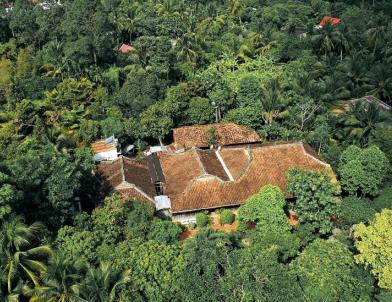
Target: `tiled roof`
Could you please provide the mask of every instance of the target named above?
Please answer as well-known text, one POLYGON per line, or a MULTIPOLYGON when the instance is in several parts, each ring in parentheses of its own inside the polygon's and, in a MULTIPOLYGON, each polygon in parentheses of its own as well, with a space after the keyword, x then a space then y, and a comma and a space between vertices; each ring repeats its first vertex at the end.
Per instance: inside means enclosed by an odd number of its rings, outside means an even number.
POLYGON ((116 149, 116 145, 114 142, 110 143, 106 143, 105 140, 100 140, 91 144, 91 148, 94 153, 107 152, 105 151, 118 150, 116 149))
POLYGON ((348 101, 353 104, 359 102, 357 101, 364 103, 372 103, 377 105, 383 109, 388 111, 392 111, 392 107, 384 102, 375 97, 370 95, 371 96, 365 96, 358 99, 355 99, 348 101))
POLYGON ((198 151, 194 149, 180 154, 158 154, 166 180, 165 191, 171 200, 171 213, 187 212, 233 205, 240 205, 250 196, 258 192, 263 185, 270 184, 278 186, 284 190, 286 182, 285 175, 288 170, 295 167, 320 171, 326 170, 330 176, 334 177, 331 167, 317 158, 310 147, 305 144, 298 142, 273 145, 223 148, 220 154, 235 180, 230 182, 222 175, 222 171, 217 164, 211 153, 202 153, 212 151, 198 151), (206 168, 210 162, 213 167, 206 168))
POLYGON ((216 144, 220 146, 252 143, 261 141, 261 139, 255 130, 232 123, 218 123, 216 124, 188 126, 173 129, 173 135, 174 143, 177 148, 188 147, 197 147, 201 148, 209 146, 208 141, 208 130, 211 128, 215 128, 216 144))
POLYGON ((131 197, 142 196, 144 200, 148 200, 152 202, 155 195, 155 189, 152 183, 147 162, 147 158, 138 161, 127 158, 121 155, 118 159, 110 162, 103 162, 98 165, 98 171, 104 178, 106 187, 108 187, 112 190, 116 191, 125 196, 126 195, 131 197))

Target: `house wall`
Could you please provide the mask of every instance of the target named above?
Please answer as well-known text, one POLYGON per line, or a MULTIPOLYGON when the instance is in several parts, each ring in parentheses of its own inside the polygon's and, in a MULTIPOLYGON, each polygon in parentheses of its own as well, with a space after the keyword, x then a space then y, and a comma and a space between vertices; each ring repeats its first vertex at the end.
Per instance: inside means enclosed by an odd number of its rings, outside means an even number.
POLYGON ((94 160, 96 161, 113 160, 117 159, 118 157, 118 155, 117 150, 114 149, 112 150, 98 153, 94 155, 94 160))
MULTIPOLYGON (((178 222, 182 224, 183 225, 188 225, 191 223, 196 223, 196 216, 199 212, 203 212, 204 210, 188 213, 172 214, 172 219, 174 222, 178 222)), ((218 219, 219 215, 218 211, 224 209, 226 208, 218 208, 220 209, 214 209, 210 210, 208 214, 211 218, 211 219, 216 220, 218 219)), ((225 207, 227 208, 225 209, 230 209, 236 216, 238 211, 238 206, 235 207, 225 207)))
POLYGON ((194 212, 190 213, 173 214, 171 219, 175 222, 178 222, 182 224, 183 225, 188 225, 191 223, 196 223, 196 214, 199 212, 194 212))

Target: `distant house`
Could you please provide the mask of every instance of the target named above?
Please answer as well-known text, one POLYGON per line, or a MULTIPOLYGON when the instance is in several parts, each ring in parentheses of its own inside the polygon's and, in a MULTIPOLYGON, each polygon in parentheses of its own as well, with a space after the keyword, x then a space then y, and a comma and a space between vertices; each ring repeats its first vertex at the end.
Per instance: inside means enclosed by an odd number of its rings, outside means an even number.
POLYGON ((341 22, 341 19, 340 18, 336 18, 328 16, 324 16, 322 20, 321 20, 319 25, 323 27, 327 25, 328 24, 337 24, 341 22))
POLYGON ((336 18, 328 16, 324 16, 323 18, 318 25, 315 26, 316 29, 320 29, 324 27, 329 24, 335 25, 336 24, 340 23, 342 20, 340 18, 336 18))
POLYGON ((187 148, 192 147, 203 148, 207 148, 212 145, 223 146, 244 144, 260 142, 262 140, 255 130, 232 123, 215 123, 217 124, 202 125, 188 126, 177 128, 173 130, 173 143, 176 148, 187 148))
POLYGON ((392 107, 384 102, 375 97, 370 95, 371 96, 366 96, 356 99, 349 100, 346 105, 346 109, 348 110, 350 105, 353 104, 360 102, 361 103, 366 104, 371 104, 371 103, 376 105, 381 109, 387 111, 392 111, 392 107))
MULTIPOLYGON (((221 146, 215 149, 204 149, 194 146, 190 146, 190 141, 185 142, 192 148, 181 152, 163 152, 155 153, 140 160, 135 160, 122 157, 112 162, 103 162, 98 165, 98 170, 104 176, 106 187, 122 195, 124 199, 134 198, 154 206, 158 210, 163 211, 175 221, 185 224, 194 223, 196 213, 203 210, 213 211, 220 208, 236 208, 245 202, 247 198, 259 191, 262 186, 269 184, 277 186, 285 190, 286 179, 285 175, 288 170, 295 167, 319 171, 325 171, 334 179, 334 175, 330 166, 319 158, 316 152, 308 145, 302 142, 287 142, 264 144, 255 144, 256 137, 249 132, 245 138, 240 136, 236 139, 229 135, 221 133, 226 140, 220 140, 221 146), (224 141, 229 145, 222 145, 224 141)), ((194 143, 199 144, 200 140, 195 138, 194 143)), ((208 146, 201 143, 202 147, 208 146)))
POLYGON ((118 148, 118 140, 113 136, 110 137, 102 140, 101 140, 94 142, 91 146, 91 148, 94 154, 94 160, 98 162, 103 161, 114 160, 118 158, 118 153, 119 155, 118 148))
POLYGON ((129 53, 135 51, 135 48, 127 44, 123 44, 119 47, 119 51, 124 54, 127 53, 129 53))

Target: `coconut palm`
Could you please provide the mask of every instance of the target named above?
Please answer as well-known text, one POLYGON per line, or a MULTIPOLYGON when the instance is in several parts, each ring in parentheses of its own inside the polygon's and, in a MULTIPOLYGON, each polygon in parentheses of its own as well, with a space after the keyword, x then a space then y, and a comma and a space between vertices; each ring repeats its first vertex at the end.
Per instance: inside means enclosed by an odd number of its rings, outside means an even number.
POLYGON ((311 38, 312 44, 314 45, 315 49, 321 53, 324 53, 325 57, 329 54, 333 53, 339 45, 343 45, 339 48, 343 49, 344 42, 343 44, 341 34, 331 25, 329 24, 318 30, 314 33, 311 38))
POLYGON ((261 100, 263 107, 262 119, 266 124, 271 125, 275 119, 283 116, 283 112, 285 105, 285 101, 282 93, 282 89, 278 80, 274 79, 266 86, 262 87, 261 92, 261 100))
POLYGON ((335 137, 341 140, 350 141, 354 143, 357 143, 363 146, 367 145, 372 134, 375 129, 380 128, 384 128, 389 127, 386 118, 382 114, 379 108, 376 104, 371 103, 367 104, 368 103, 355 102, 357 103, 352 104, 349 111, 345 114, 338 118, 338 126, 335 132, 335 137))
POLYGON ((196 49, 198 44, 198 40, 197 35, 193 32, 187 32, 180 38, 178 40, 176 47, 178 49, 177 56, 178 58, 191 63, 196 64, 197 59, 198 57, 196 49))
POLYGON ((386 34, 386 26, 382 23, 385 21, 381 18, 378 18, 376 24, 365 32, 365 35, 369 43, 373 48, 373 54, 375 53, 377 48, 383 45, 385 40, 386 34))
POLYGON ((374 67, 369 74, 369 83, 364 87, 367 88, 367 93, 375 96, 387 102, 391 102, 392 96, 392 73, 389 67, 383 64, 379 64, 374 67))
POLYGON ((105 302, 117 301, 117 288, 121 285, 129 282, 129 277, 128 279, 129 272, 122 272, 119 270, 114 268, 108 263, 102 262, 98 268, 90 267, 88 269, 82 287, 81 291, 81 295, 88 301, 105 302))
POLYGON ((80 285, 84 276, 85 268, 84 264, 80 262, 73 263, 62 256, 58 254, 52 256, 49 262, 48 269, 44 272, 42 277, 44 284, 41 286, 36 286, 31 292, 31 302, 38 302, 42 301, 49 302, 72 302, 85 301, 80 296, 80 285))
POLYGON ((29 226, 23 223, 20 218, 15 218, 8 221, 4 222, 0 230, 0 254, 3 254, 0 265, 2 279, 6 284, 7 292, 11 294, 15 286, 22 280, 30 282, 35 286, 41 285, 41 274, 46 271, 47 267, 45 261, 52 252, 49 246, 45 245, 40 246, 37 238, 43 229, 43 225, 39 223, 34 223, 29 226))

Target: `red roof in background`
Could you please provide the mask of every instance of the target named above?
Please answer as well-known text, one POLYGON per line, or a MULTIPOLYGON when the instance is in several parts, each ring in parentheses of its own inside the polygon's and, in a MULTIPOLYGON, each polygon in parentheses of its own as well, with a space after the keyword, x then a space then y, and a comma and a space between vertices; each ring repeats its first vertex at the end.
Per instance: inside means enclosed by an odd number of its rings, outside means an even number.
POLYGON ((119 49, 120 52, 123 53, 127 53, 135 50, 134 47, 131 46, 126 44, 122 44, 120 48, 119 49))
POLYGON ((328 16, 324 16, 320 23, 320 26, 324 26, 328 24, 337 24, 341 22, 341 19, 340 18, 336 18, 328 16))

